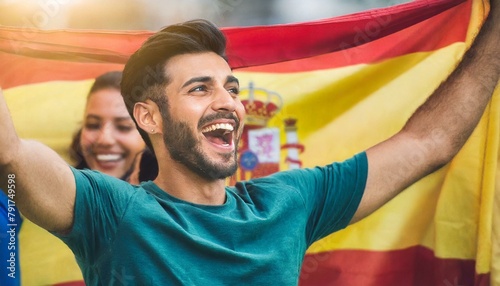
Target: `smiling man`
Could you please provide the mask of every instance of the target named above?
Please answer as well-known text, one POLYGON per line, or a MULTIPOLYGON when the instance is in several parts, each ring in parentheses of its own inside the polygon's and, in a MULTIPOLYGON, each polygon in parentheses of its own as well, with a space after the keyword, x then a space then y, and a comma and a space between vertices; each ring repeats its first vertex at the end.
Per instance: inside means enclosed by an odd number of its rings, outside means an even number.
POLYGON ((3 135, 0 139, 0 158, 1 176, 14 172, 18 178, 18 206, 25 216, 59 236, 74 252, 88 285, 135 284, 140 285, 293 285, 297 283, 306 249, 315 241, 369 215, 414 182, 450 161, 467 139, 477 124, 498 82, 500 74, 500 9, 498 1, 493 1, 491 15, 472 48, 456 70, 412 116, 402 130, 387 140, 342 162, 314 168, 287 171, 225 187, 225 178, 235 173, 238 141, 242 131, 245 112, 238 95, 238 83, 225 59, 225 38, 213 24, 202 20, 192 21, 168 27, 150 37, 130 59, 124 69, 121 94, 144 139, 158 157, 159 173, 155 180, 135 186, 95 171, 79 171, 71 168, 51 150, 38 143, 21 140, 17 137, 4 100, 0 96, 0 125, 3 135))

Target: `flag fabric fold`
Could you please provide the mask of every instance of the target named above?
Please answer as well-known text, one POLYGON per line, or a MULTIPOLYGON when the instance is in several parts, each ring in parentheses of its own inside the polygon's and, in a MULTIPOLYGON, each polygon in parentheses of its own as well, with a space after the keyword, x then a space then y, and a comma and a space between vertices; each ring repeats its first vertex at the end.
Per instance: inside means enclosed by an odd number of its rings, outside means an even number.
MULTIPOLYGON (((420 0, 405 4, 338 17, 308 22, 267 26, 221 28, 228 40, 228 60, 242 86, 241 100, 247 100, 251 89, 262 109, 259 114, 247 107, 250 118, 264 119, 247 134, 245 140, 259 143, 266 133, 280 158, 258 165, 241 165, 237 179, 247 179, 299 166, 310 167, 345 159, 389 137, 399 130, 412 113, 454 69, 478 32, 488 12, 488 0, 420 0)), ((498 89, 474 133, 452 162, 416 183, 369 217, 315 243, 307 251, 300 277, 299 285, 500 285, 499 230, 498 226, 500 177, 499 167, 500 97, 498 89)), ((45 31, 28 28, 0 27, 0 61, 4 67, 0 73, 0 81, 20 137, 43 141, 66 159, 71 137, 81 123, 85 98, 93 78, 104 72, 121 69, 128 58, 153 32, 147 31, 81 31, 69 30, 45 31)), ((71 252, 58 240, 26 219, 20 234, 22 279, 24 285, 45 285, 81 281, 82 277, 71 252)), ((250 145, 239 156, 256 153, 250 145)))

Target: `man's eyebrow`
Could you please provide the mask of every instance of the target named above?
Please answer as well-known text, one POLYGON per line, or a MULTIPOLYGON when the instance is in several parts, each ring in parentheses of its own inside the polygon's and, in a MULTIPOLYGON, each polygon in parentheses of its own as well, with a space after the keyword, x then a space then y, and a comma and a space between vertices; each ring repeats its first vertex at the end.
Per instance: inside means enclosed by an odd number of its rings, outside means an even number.
MULTIPOLYGON (((198 82, 202 82, 204 83, 209 82, 213 80, 213 78, 209 76, 202 76, 198 77, 195 77, 190 79, 183 84, 181 88, 183 88, 193 83, 198 82)), ((239 81, 235 76, 231 75, 228 75, 226 79, 226 84, 229 83, 237 83, 239 86, 239 81)))
POLYGON ((234 82, 238 84, 239 86, 239 80, 234 76, 230 75, 228 76, 227 76, 226 80, 226 84, 229 83, 234 83, 234 82))
POLYGON ((204 82, 204 83, 208 82, 212 80, 212 78, 208 76, 203 76, 199 77, 195 77, 190 79, 183 84, 181 88, 183 88, 193 83, 198 82, 204 82))

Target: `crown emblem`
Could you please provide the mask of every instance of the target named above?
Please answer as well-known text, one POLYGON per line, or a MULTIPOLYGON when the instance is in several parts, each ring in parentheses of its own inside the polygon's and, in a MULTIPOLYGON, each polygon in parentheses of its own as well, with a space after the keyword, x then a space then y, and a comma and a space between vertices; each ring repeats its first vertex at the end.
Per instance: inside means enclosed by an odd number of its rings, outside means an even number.
POLYGON ((261 88, 255 88, 253 82, 250 82, 248 88, 241 89, 239 95, 244 106, 247 114, 245 121, 245 125, 250 126, 259 126, 264 127, 271 118, 279 112, 283 104, 281 96, 278 93, 261 88))

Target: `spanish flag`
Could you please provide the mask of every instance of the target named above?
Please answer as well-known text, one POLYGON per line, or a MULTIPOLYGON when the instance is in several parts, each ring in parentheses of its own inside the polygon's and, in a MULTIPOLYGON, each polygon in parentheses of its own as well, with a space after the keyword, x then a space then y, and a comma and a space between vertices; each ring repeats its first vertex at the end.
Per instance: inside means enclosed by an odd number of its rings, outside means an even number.
MULTIPOLYGON (((266 26, 222 28, 228 39, 228 59, 242 87, 241 98, 247 110, 248 120, 240 150, 240 169, 229 183, 292 168, 311 167, 345 159, 389 137, 399 131, 412 113, 454 69, 477 34, 489 10, 488 0, 417 0, 410 3, 338 17, 300 23, 266 26)), ((313 244, 308 250, 302 268, 299 285, 398 285, 477 285, 500 285, 500 170, 498 166, 500 142, 500 96, 497 90, 474 133, 451 163, 417 182, 372 215, 313 244)), ((54 149, 67 160, 71 137, 81 123, 86 95, 94 78, 103 72, 122 69, 128 58, 153 32, 52 30, 46 31, 27 28, 0 27, 0 82, 20 137, 39 140, 54 149)), ((82 277, 71 251, 55 237, 26 220, 20 232, 20 259, 23 285, 83 285, 82 277)))

